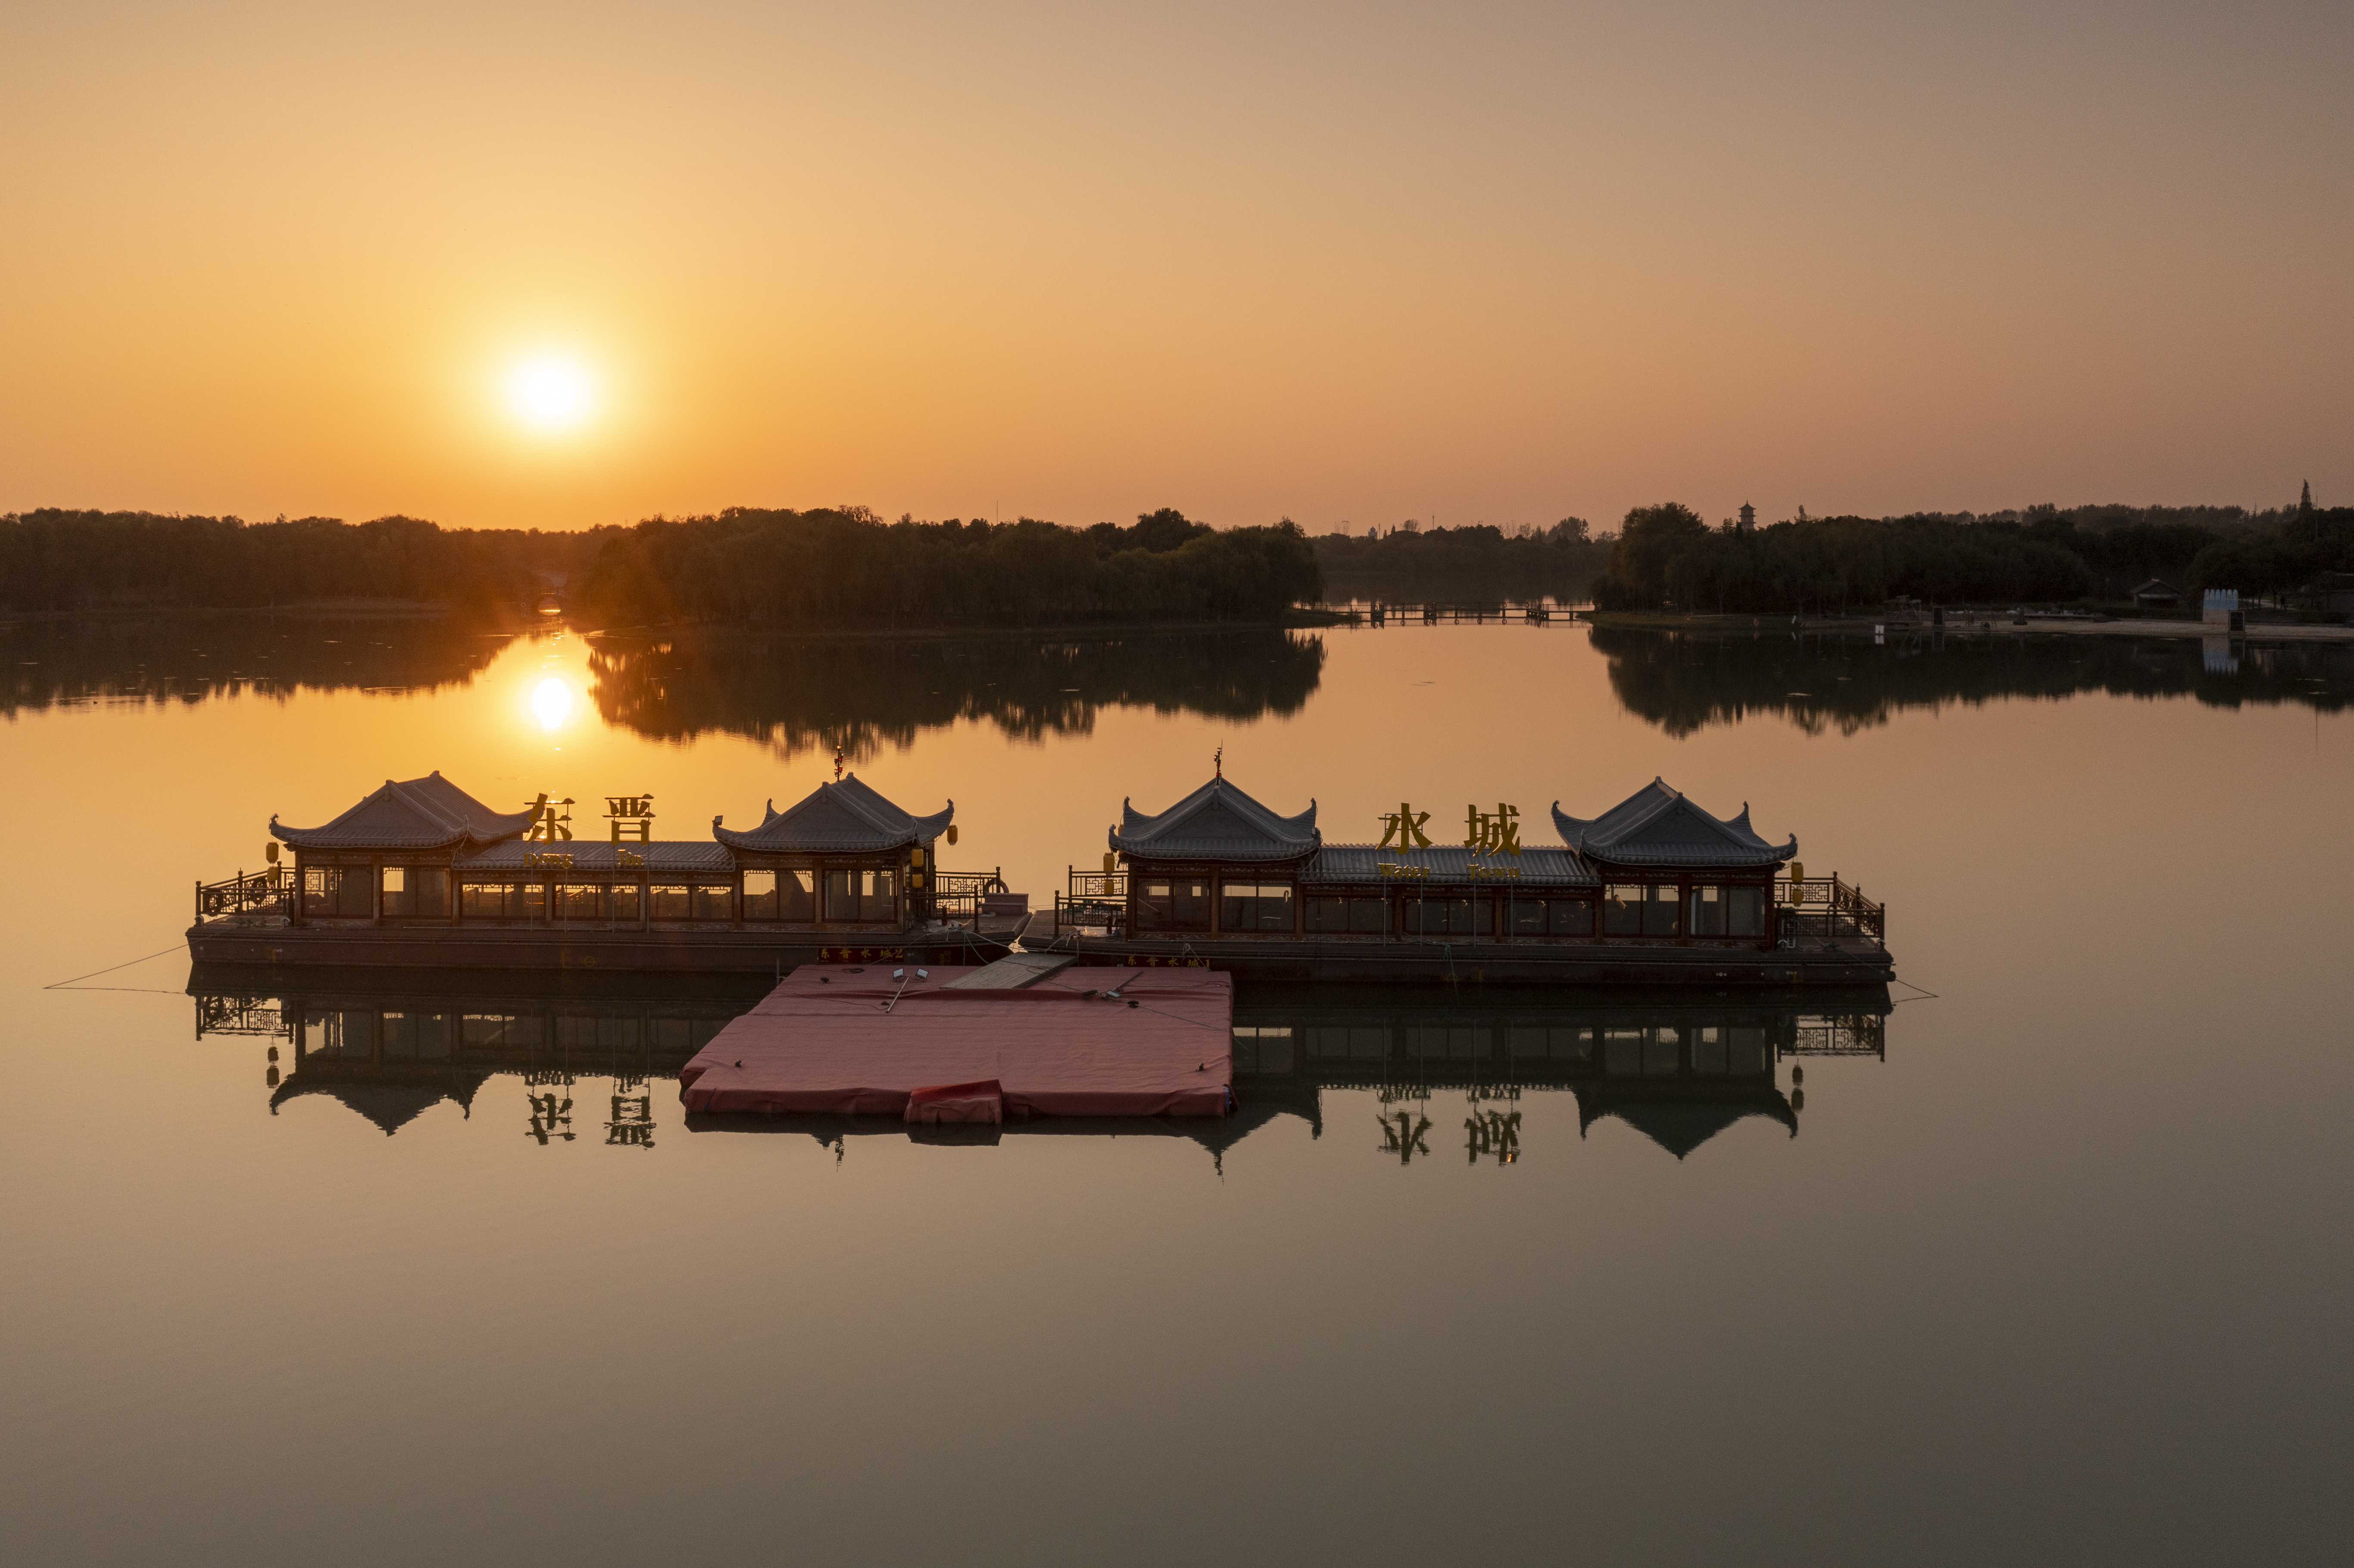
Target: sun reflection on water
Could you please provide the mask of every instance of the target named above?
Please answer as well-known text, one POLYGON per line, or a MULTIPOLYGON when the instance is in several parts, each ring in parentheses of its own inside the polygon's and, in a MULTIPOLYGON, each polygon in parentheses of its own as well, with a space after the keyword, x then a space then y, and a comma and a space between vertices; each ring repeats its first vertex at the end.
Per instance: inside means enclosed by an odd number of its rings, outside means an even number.
POLYGON ((543 729, 552 732, 562 726, 571 715, 576 705, 576 697, 571 686, 560 677, 549 676, 539 681, 532 691, 529 699, 531 712, 543 729))

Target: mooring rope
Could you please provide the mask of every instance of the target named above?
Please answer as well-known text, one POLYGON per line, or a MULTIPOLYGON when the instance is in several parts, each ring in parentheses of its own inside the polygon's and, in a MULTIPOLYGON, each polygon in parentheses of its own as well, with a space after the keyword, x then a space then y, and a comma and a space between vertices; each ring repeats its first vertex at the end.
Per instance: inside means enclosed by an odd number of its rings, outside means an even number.
MULTIPOLYGON (((183 949, 186 945, 185 939, 165 949, 44 986, 44 991, 75 987, 80 981, 157 959, 183 949)), ((89 990, 140 991, 148 988, 88 987, 89 990)), ((178 991, 157 991, 156 994, 185 994, 178 991)))

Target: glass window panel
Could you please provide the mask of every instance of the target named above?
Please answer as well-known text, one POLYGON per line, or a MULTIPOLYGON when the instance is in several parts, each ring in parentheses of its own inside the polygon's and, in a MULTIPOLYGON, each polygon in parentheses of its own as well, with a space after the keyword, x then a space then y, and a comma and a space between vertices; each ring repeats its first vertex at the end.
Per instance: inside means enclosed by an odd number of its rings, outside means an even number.
POLYGON ((510 917, 522 917, 535 921, 546 919, 546 885, 539 882, 511 885, 508 899, 508 911, 510 917))
POLYGON ((500 918, 504 915, 506 889, 504 884, 461 883, 460 910, 462 918, 500 918))
POLYGON ((777 874, 772 870, 747 870, 742 875, 743 917, 747 920, 772 921, 779 918, 780 909, 777 874))
POLYGON ((1726 906, 1723 888, 1712 885, 1692 887, 1690 894, 1691 934, 1699 937, 1723 936, 1726 931, 1726 906))
POLYGON ((1646 896, 1646 889, 1639 885, 1612 885, 1606 888, 1603 907, 1605 934, 1609 935, 1635 935, 1642 932, 1642 913, 1646 896))
POLYGON ((369 918, 375 916, 374 899, 375 877, 367 868, 345 868, 340 879, 335 912, 340 916, 355 918, 369 918))
POLYGON ((859 874, 859 919, 870 922, 887 922, 897 918, 896 894, 898 874, 896 869, 864 871, 859 874))
POLYGON ((652 885, 649 889, 649 911, 651 918, 657 921, 682 921, 690 918, 690 898, 688 886, 682 885, 652 885))
POLYGON ((412 913, 407 868, 399 866, 386 866, 381 871, 382 914, 388 917, 404 917, 412 913))
POLYGON ((1342 896, 1310 896, 1306 901, 1304 912, 1305 929, 1311 933, 1345 933, 1350 929, 1352 900, 1342 896))
POLYGON ((1593 931, 1593 907, 1587 901, 1579 899, 1556 899, 1547 901, 1548 933, 1556 936, 1590 936, 1593 931))
POLYGON ((446 919, 449 915, 448 893, 449 874, 446 868, 438 866, 414 867, 411 875, 411 913, 415 917, 446 919))
POLYGON ((1766 934, 1766 889, 1752 886, 1728 889, 1727 934, 1737 937, 1761 938, 1766 934))
POLYGON ((642 899, 640 885, 632 884, 616 884, 610 889, 610 918, 617 922, 634 925, 640 922, 642 899))
POLYGON ((1381 896, 1359 896, 1351 899, 1351 929, 1354 934, 1386 935, 1389 929, 1388 900, 1381 896))
POLYGON ((337 910, 345 872, 343 868, 311 866, 303 869, 303 913, 307 916, 334 916, 337 910))
POLYGON ((1680 900, 1678 889, 1674 885, 1656 885, 1647 888, 1649 895, 1643 906, 1643 934, 1649 936, 1675 936, 1679 930, 1680 900))
POLYGON ((793 921, 813 921, 815 917, 814 871, 801 869, 780 873, 779 884, 783 903, 782 918, 793 921))
POLYGON ((1507 902, 1511 934, 1516 937, 1543 935, 1547 929, 1547 903, 1542 900, 1513 897, 1507 902))
POLYGON ((1139 929, 1206 930, 1209 923, 1209 885, 1206 880, 1181 878, 1144 882, 1137 902, 1139 929))
POLYGON ((692 918, 697 921, 725 922, 732 919, 733 888, 729 884, 699 884, 694 885, 692 918))
POLYGON ((564 884, 558 887, 558 907, 560 917, 568 920, 602 920, 604 914, 603 886, 596 884, 564 884))
POLYGON ((826 892, 824 919, 841 921, 857 919, 857 879, 855 872, 847 870, 831 870, 826 874, 826 892))

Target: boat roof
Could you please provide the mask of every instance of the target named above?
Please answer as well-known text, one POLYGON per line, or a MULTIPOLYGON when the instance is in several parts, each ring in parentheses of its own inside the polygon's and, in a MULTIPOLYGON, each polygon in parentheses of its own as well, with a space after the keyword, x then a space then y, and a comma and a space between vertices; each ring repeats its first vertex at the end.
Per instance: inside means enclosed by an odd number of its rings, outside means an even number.
POLYGON ((654 872, 730 872, 736 863, 726 846, 716 842, 692 841, 660 841, 615 843, 571 841, 547 842, 508 840, 456 858, 451 869, 462 873, 491 871, 520 871, 525 868, 527 856, 552 853, 570 856, 575 871, 607 872, 622 869, 621 853, 634 854, 643 868, 654 872))
POLYGON ((742 832, 724 828, 722 816, 713 819, 713 834, 717 842, 736 849, 775 852, 855 852, 884 851, 933 841, 946 831, 954 815, 952 800, 938 813, 916 817, 862 782, 854 773, 837 782, 825 783, 782 813, 769 800, 760 826, 742 832))
POLYGON ((1274 861, 1296 859, 1314 853, 1322 843, 1315 823, 1317 806, 1312 799, 1305 811, 1288 818, 1273 810, 1220 775, 1158 814, 1139 813, 1129 800, 1123 801, 1121 824, 1108 835, 1112 849, 1149 858, 1234 861, 1274 861))
POLYGON ((1571 850, 1547 847, 1525 847, 1519 855, 1478 854, 1460 845, 1440 845, 1400 851, 1367 843, 1324 844, 1301 872, 1301 883, 1371 883, 1385 880, 1381 866, 1390 863, 1422 869, 1429 883, 1482 883, 1501 879, 1522 886, 1592 888, 1600 879, 1571 850))
POLYGON ((1747 802, 1734 820, 1717 818, 1656 777, 1652 782, 1593 820, 1571 817, 1554 801, 1551 814, 1565 845, 1593 859, 1617 864, 1663 866, 1739 867, 1777 864, 1797 853, 1795 835, 1779 846, 1764 840, 1751 827, 1747 802))
POLYGON ((323 826, 304 829, 283 827, 273 813, 270 826, 273 837, 300 848, 443 848, 465 842, 486 843, 518 835, 530 827, 535 813, 531 810, 500 814, 446 779, 437 770, 422 778, 401 781, 390 780, 323 826))

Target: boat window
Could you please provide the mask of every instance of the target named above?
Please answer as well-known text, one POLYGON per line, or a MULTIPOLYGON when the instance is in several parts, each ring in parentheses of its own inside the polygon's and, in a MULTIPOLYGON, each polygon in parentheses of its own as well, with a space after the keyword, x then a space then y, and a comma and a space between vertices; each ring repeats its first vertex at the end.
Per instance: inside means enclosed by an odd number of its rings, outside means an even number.
POLYGON ((610 918, 617 922, 634 925, 641 921, 641 889, 637 884, 615 884, 610 890, 610 918))
POLYGON ((1690 932, 1695 937, 1714 937, 1726 935, 1726 912, 1725 889, 1715 885, 1693 886, 1690 892, 1690 932))
POLYGON ((888 921, 896 918, 897 872, 894 868, 859 872, 859 919, 865 921, 888 921))
POLYGON ((302 911, 308 916, 336 916, 346 913, 346 903, 360 898, 360 914, 367 914, 367 871, 360 871, 357 866, 303 866, 302 873, 302 911))
POLYGON ((782 896, 782 918, 793 921, 813 921, 816 917, 813 871, 804 869, 788 871, 779 874, 782 896))
POLYGON ((1752 886, 1728 888, 1727 935, 1755 938, 1765 936, 1766 928, 1766 889, 1752 886))
POLYGON ((502 883, 464 882, 461 884, 460 905, 461 919, 503 918, 506 912, 508 886, 502 883))
POLYGON ((1222 885, 1221 931, 1247 932, 1290 932, 1293 928, 1294 889, 1288 885, 1276 885, 1227 883, 1222 885))
POLYGON ((1380 935, 1387 933, 1387 898, 1376 895, 1318 895, 1306 899, 1305 913, 1306 929, 1311 932, 1380 935))
POLYGON ((1612 885, 1606 888, 1603 907, 1605 935, 1637 935, 1642 932, 1642 909, 1646 895, 1646 889, 1638 885, 1612 885))
POLYGON ((1517 936, 1544 935, 1547 929, 1547 901, 1513 896, 1507 900, 1511 934, 1517 936))
POLYGON ((405 917, 412 913, 408 889, 408 868, 400 866, 386 866, 381 871, 381 913, 387 917, 405 917))
POLYGON ((658 921, 682 921, 690 918, 690 898, 688 886, 682 885, 652 885, 649 889, 649 913, 652 919, 658 921))
POLYGON ((1680 901, 1678 888, 1669 885, 1653 885, 1646 890, 1649 895, 1644 904, 1642 931, 1645 936, 1673 936, 1679 933, 1680 901))
POLYGON ((1209 924, 1209 895, 1207 880, 1180 879, 1141 882, 1137 902, 1137 924, 1140 930, 1206 930, 1209 924))
POLYGON ((537 920, 546 918, 546 884, 535 881, 510 885, 507 898, 507 917, 537 920))
POLYGON ((1408 897, 1403 904, 1404 926, 1408 934, 1430 936, 1469 936, 1490 934, 1493 923, 1493 906, 1488 898, 1408 897))
POLYGON ((777 873, 772 870, 748 870, 742 874, 743 916, 747 921, 779 919, 780 912, 777 873))
POLYGON ((565 884, 559 885, 557 906, 560 917, 568 920, 599 920, 603 918, 603 886, 597 884, 565 884))
POLYGON ((699 921, 725 922, 732 919, 733 886, 726 884, 694 884, 691 918, 699 921))
POLYGON ((1592 936, 1594 928, 1594 915, 1592 904, 1585 899, 1555 899, 1548 901, 1548 933, 1556 936, 1592 936))
POLYGON ((1723 1075, 1727 1069, 1725 1030, 1719 1026, 1699 1026, 1693 1031, 1692 1046, 1692 1068, 1698 1074, 1723 1075))

